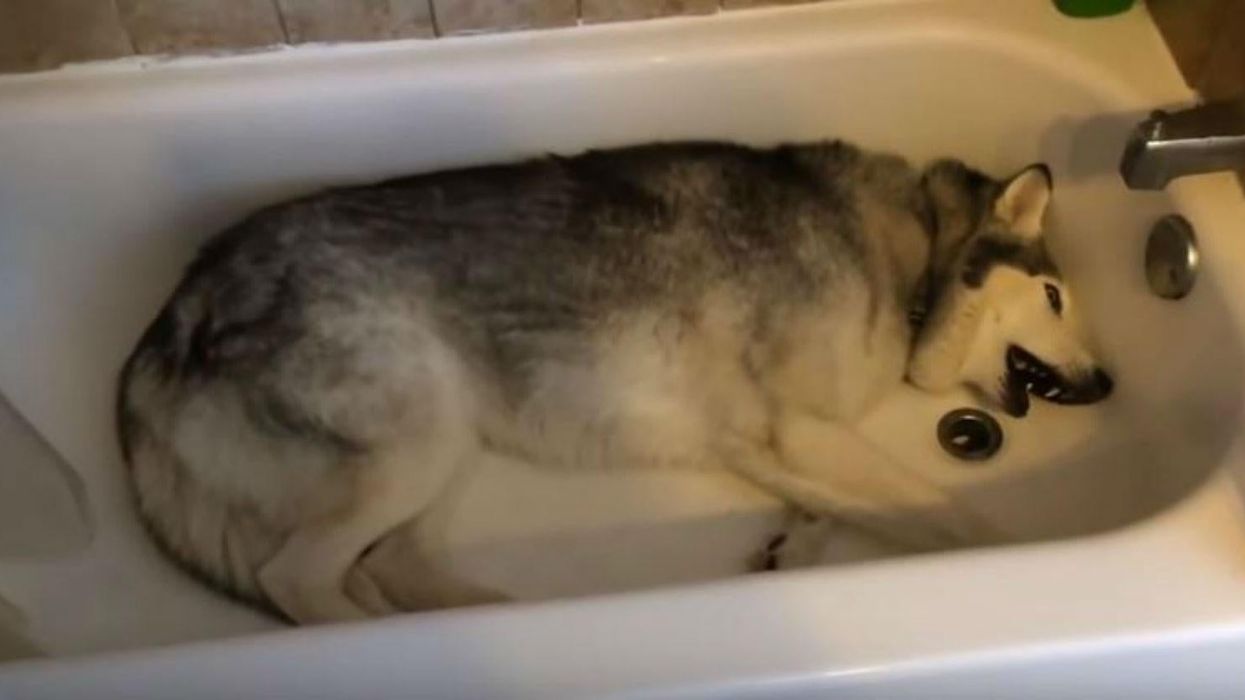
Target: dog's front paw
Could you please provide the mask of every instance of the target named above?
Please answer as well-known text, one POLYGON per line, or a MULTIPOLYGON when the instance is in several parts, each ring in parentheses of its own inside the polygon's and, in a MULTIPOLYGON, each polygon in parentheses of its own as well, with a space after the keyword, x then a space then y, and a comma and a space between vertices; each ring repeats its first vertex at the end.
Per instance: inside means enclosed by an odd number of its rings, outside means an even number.
POLYGON ((754 571, 773 571, 808 567, 821 563, 826 545, 835 524, 828 518, 811 516, 801 513, 795 513, 790 516, 782 531, 770 538, 762 550, 753 557, 750 568, 754 571))
POLYGON ((749 559, 748 570, 755 572, 773 571, 780 569, 780 559, 781 549, 787 538, 786 533, 778 533, 770 538, 764 547, 749 559))

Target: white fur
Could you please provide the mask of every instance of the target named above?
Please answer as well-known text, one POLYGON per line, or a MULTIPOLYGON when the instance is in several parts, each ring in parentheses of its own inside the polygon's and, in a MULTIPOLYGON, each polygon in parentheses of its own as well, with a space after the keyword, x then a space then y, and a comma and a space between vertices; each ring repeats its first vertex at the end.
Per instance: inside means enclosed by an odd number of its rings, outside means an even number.
POLYGON ((1047 276, 1032 276, 1010 267, 1000 266, 991 272, 978 294, 984 311, 959 375, 960 380, 978 387, 988 394, 994 394, 1002 383, 1006 368, 1003 358, 1009 345, 1020 345, 1062 373, 1071 376, 1088 373, 1095 365, 1094 359, 1086 349, 1077 319, 1075 302, 1061 281, 1047 276), (1063 302, 1063 312, 1057 315, 1050 307, 1045 290, 1047 284, 1060 289, 1063 302))
MULTIPOLYGON (((1020 345, 1062 373, 1071 377, 1092 370, 1095 362, 1086 349, 1073 298, 1061 280, 1044 275, 1032 275, 1004 264, 993 267, 980 287, 974 288, 957 281, 941 292, 943 296, 926 323, 927 329, 914 351, 907 375, 915 385, 931 392, 940 392, 965 383, 976 387, 988 395, 998 395, 1006 370, 1005 357, 1009 345, 1020 345), (1047 284, 1059 290, 1064 306, 1060 313, 1052 309, 1046 295, 1047 284)), ((1041 166, 1029 167, 1010 180, 994 204, 993 213, 1002 227, 1018 240, 1029 244, 1043 236, 1042 222, 1050 199, 1050 180, 1041 166)))
POLYGON ((1042 232, 1042 220, 1050 199, 1051 191, 1049 176, 1044 166, 1034 166, 1024 170, 1009 181, 1004 191, 995 202, 994 211, 995 216, 1008 224, 1009 230, 1014 234, 1031 239, 1039 237, 1042 232))
MULTIPOLYGON (((428 518, 486 446, 516 453, 554 469, 696 468, 729 470, 810 513, 839 518, 909 547, 926 548, 997 539, 996 533, 942 489, 897 464, 853 432, 850 425, 908 377, 919 386, 940 392, 962 382, 997 387, 1009 343, 1019 343, 1052 364, 1072 366, 1090 362, 1070 328, 1071 300, 1063 315, 1051 313, 1042 285, 1059 283, 996 265, 978 289, 952 277, 913 352, 906 299, 896 298, 896 279, 914 280, 929 263, 928 235, 908 210, 889 207, 866 196, 860 209, 863 227, 889 234, 870 238, 860 266, 845 265, 826 297, 778 308, 765 343, 757 342, 751 304, 737 290, 711 290, 685 307, 622 312, 586 333, 568 334, 564 353, 551 341, 547 355, 523 370, 526 390, 504 399, 493 378, 458 353, 425 312, 404 296, 370 296, 357 308, 310 309, 307 317, 324 320, 310 335, 364 349, 351 357, 353 382, 307 370, 318 363, 314 342, 284 358, 279 384, 302 411, 367 443, 357 454, 263 433, 250 424, 240 398, 225 389, 196 387, 183 398, 159 397, 141 366, 127 389, 133 405, 172 406, 169 415, 152 418, 156 443, 137 446, 135 479, 144 510, 175 546, 196 554, 199 564, 251 593, 258 568, 258 589, 288 615, 302 622, 357 618, 391 610, 381 590, 352 570, 361 553, 403 522, 428 518), (258 512, 283 544, 233 545, 229 520, 242 508, 258 512), (193 498, 186 498, 181 479, 193 483, 193 498), (178 512, 189 499, 199 515, 178 512)), ((993 211, 1019 237, 1037 237, 1050 183, 1039 168, 1014 178, 993 211)), ((456 603, 495 599, 489 591, 442 592, 456 603)))

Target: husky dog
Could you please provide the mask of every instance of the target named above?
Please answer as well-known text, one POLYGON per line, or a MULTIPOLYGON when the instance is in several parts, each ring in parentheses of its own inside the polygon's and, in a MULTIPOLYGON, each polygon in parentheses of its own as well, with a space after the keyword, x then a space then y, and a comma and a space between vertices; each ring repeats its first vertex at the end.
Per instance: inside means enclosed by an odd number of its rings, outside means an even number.
POLYGON ((1075 308, 1043 246, 1041 221, 1052 189, 1049 171, 1037 164, 1001 183, 950 159, 917 171, 899 157, 866 152, 840 141, 756 149, 721 143, 659 144, 428 174, 332 191, 265 209, 207 242, 121 373, 117 414, 120 437, 141 516, 163 550, 223 590, 272 606, 298 622, 350 619, 389 610, 375 592, 355 591, 348 574, 364 552, 396 526, 425 518, 452 483, 487 448, 561 469, 687 468, 727 470, 810 514, 832 517, 914 547, 933 548, 990 539, 990 528, 945 493, 872 450, 852 450, 851 423, 906 378, 930 392, 971 384, 1012 416, 1026 413, 1030 394, 1061 403, 1087 403, 1106 397, 1112 384, 1071 330, 1075 308), (909 321, 914 308, 927 310, 919 327, 909 321))

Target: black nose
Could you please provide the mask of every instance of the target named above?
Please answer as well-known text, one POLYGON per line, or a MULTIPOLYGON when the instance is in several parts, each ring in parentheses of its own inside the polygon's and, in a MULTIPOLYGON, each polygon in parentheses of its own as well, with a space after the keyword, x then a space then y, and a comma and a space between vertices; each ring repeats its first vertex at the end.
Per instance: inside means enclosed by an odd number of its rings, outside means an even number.
POLYGON ((1065 386, 1053 396, 1047 397, 1047 400, 1060 404, 1077 405, 1095 403, 1108 397, 1114 389, 1114 381, 1106 372, 1100 369, 1096 369, 1091 373, 1087 374, 1070 386, 1065 386))
POLYGON ((1094 382, 1097 387, 1097 400, 1106 398, 1113 392, 1114 386, 1114 381, 1106 372, 1100 369, 1096 369, 1093 376, 1094 382))
POLYGON ((1114 381, 1106 372, 1100 369, 1095 369, 1091 376, 1074 388, 1065 399, 1069 403, 1086 404, 1100 401, 1108 397, 1114 389, 1114 381))

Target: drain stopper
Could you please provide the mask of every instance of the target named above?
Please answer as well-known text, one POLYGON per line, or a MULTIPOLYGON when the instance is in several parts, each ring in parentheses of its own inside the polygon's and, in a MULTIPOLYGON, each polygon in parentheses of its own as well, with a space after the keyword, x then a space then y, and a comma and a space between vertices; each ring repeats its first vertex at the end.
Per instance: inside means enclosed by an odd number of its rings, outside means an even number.
POLYGON ((937 428, 938 441, 946 452, 959 459, 970 461, 980 461, 988 459, 998 452, 1003 442, 1003 433, 1000 425, 992 416, 985 412, 974 408, 961 408, 949 412, 940 419, 937 428))

